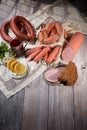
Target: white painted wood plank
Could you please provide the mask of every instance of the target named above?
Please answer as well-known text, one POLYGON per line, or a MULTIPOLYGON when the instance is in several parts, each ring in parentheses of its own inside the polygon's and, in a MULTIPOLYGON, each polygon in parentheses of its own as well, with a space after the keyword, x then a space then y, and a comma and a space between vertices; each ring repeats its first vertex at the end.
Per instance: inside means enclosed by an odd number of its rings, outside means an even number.
POLYGON ((76 60, 77 60, 79 61, 77 61, 79 65, 81 65, 83 67, 82 72, 81 78, 80 82, 78 86, 74 88, 74 96, 75 94, 74 98, 75 114, 75 126, 76 130, 87 130, 87 36, 85 40, 85 41, 81 48, 79 52, 76 60), (79 56, 79 60, 78 59, 79 56))
POLYGON ((25 90, 24 108, 23 115, 22 126, 22 130, 46 130, 47 128, 48 112, 48 86, 44 81, 42 76, 38 77, 31 85, 31 87, 27 87, 25 90))
POLYGON ((50 86, 49 91, 49 111, 48 126, 48 130, 74 130, 74 111, 73 96, 73 89, 72 87, 58 86, 50 86))

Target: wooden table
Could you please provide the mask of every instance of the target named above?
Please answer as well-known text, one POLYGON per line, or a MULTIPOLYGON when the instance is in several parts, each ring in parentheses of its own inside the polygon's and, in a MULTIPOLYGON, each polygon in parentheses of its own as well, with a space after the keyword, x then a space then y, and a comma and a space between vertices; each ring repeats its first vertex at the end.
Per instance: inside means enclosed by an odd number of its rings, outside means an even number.
MULTIPOLYGON (((74 60, 78 65, 83 65, 83 66, 82 70, 81 68, 82 74, 78 75, 80 76, 80 80, 77 86, 71 87, 65 86, 61 86, 55 85, 57 86, 48 85, 43 79, 43 74, 34 80, 30 85, 30 87, 27 87, 12 97, 8 99, 5 98, 5 97, 0 90, 0 130, 87 130, 87 37, 85 37, 85 41, 74 60)), ((42 7, 42 6, 38 4, 35 9, 42 7)), ((17 13, 17 8, 14 8, 14 10, 16 9, 15 13, 16 11, 17 13)), ((20 5, 20 0, 19 3, 20 5)), ((13 15, 16 13, 12 14, 13 15)))

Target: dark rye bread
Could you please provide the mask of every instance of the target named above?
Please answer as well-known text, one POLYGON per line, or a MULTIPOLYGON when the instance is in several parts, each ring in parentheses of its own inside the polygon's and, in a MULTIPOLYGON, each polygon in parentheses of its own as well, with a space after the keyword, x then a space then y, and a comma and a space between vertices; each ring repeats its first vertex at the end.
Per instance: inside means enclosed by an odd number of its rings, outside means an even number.
POLYGON ((60 83, 63 83, 65 85, 74 85, 74 84, 76 81, 78 77, 77 66, 76 68, 75 62, 74 64, 71 60, 66 66, 64 70, 60 75, 58 78, 58 81, 59 79, 60 83))

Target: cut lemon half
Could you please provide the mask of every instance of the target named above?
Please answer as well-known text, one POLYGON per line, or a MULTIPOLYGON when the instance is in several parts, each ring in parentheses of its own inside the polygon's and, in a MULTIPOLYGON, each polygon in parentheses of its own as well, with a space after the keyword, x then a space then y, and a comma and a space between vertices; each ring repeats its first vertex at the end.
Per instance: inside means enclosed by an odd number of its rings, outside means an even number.
POLYGON ((27 71, 27 66, 21 63, 17 63, 14 67, 14 72, 18 75, 24 75, 27 71))

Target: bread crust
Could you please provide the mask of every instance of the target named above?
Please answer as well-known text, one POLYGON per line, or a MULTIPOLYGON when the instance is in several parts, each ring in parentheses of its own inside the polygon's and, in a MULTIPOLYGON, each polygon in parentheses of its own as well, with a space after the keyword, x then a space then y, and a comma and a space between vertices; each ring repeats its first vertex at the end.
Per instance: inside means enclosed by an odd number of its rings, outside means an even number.
POLYGON ((76 68, 75 62, 74 64, 71 60, 66 66, 64 70, 60 75, 58 78, 59 81, 65 85, 74 85, 74 84, 76 81, 78 77, 77 66, 76 68))

